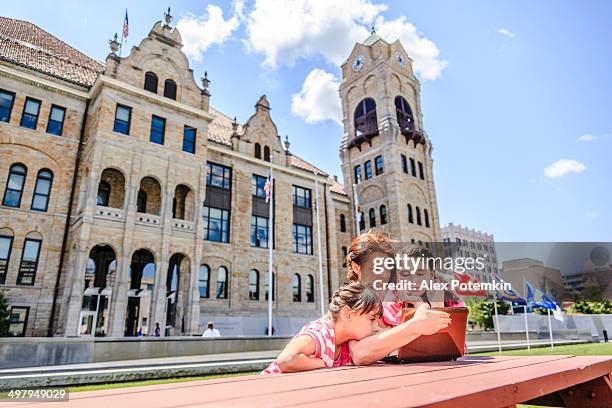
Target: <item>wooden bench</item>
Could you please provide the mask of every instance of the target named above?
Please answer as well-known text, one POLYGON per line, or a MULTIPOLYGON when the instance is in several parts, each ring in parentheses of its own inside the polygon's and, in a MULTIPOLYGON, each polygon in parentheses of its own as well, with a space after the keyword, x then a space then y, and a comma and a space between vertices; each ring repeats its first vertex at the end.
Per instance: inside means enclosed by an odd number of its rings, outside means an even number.
POLYGON ((398 365, 378 363, 367 367, 345 367, 298 373, 270 375, 254 375, 170 384, 73 393, 69 402, 51 404, 3 403, 2 406, 53 408, 67 406, 93 408, 127 407, 168 408, 205 406, 218 407, 270 407, 305 406, 343 408, 354 407, 470 407, 511 407, 518 403, 554 406, 581 407, 612 407, 612 391, 610 377, 612 370, 612 356, 498 356, 494 357, 470 356, 455 362, 398 365))

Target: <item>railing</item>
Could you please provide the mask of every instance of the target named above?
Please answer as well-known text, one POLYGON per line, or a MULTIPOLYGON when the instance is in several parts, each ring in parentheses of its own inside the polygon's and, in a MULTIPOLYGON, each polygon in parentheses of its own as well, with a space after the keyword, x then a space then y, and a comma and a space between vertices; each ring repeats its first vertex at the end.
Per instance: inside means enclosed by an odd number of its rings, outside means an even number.
POLYGON ((103 206, 97 205, 95 209, 94 217, 115 220, 119 220, 124 221, 125 213, 123 209, 103 206))
POLYGON ((159 226, 160 224, 160 216, 158 215, 137 212, 136 215, 136 222, 142 224, 151 225, 155 225, 159 226))
POLYGON ((361 144, 365 142, 370 142, 373 137, 379 134, 379 130, 378 125, 376 118, 362 118, 355 119, 355 135, 350 141, 348 147, 356 146, 360 149, 361 144))
POLYGON ((188 221, 179 219, 173 219, 172 222, 172 226, 174 230, 192 232, 195 230, 195 226, 193 222, 188 221))

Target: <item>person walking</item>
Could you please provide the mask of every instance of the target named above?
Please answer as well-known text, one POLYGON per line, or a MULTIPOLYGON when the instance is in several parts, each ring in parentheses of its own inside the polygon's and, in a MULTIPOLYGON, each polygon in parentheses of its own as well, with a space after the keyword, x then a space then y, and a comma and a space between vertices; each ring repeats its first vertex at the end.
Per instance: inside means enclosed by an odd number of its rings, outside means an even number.
POLYGON ((219 330, 215 329, 212 321, 208 321, 207 328, 202 335, 202 337, 221 337, 219 330))

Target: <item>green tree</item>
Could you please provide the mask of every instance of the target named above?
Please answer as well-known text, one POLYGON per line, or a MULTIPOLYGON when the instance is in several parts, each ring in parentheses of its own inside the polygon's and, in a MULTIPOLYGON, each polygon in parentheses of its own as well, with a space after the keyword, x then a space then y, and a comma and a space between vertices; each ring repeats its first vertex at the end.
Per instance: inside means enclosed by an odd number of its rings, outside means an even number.
POLYGON ((612 314, 612 302, 608 301, 591 302, 583 301, 578 301, 573 304, 568 310, 572 313, 593 314, 612 314))
POLYGON ((5 337, 9 336, 9 306, 2 292, 0 292, 0 337, 5 337))
MULTIPOLYGON (((469 319, 481 326, 486 330, 494 330, 494 325, 493 321, 494 317, 494 304, 492 300, 488 299, 465 298, 465 302, 469 310, 469 319)), ((498 302, 497 303, 498 315, 506 315, 510 308, 510 304, 506 302, 498 302)))

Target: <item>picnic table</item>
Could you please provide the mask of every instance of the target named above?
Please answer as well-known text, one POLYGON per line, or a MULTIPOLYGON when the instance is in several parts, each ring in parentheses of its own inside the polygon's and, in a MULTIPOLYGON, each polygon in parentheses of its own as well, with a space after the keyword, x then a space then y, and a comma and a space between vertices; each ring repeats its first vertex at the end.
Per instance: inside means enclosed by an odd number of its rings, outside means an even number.
POLYGON ((151 408, 206 407, 270 407, 307 406, 340 408, 345 407, 471 407, 511 407, 518 403, 525 403, 550 406, 585 407, 612 407, 612 391, 610 377, 612 370, 612 356, 585 356, 558 355, 554 356, 468 356, 456 361, 399 365, 379 363, 364 367, 352 366, 287 374, 241 376, 218 379, 97 391, 72 393, 68 402, 46 403, 5 403, 1 406, 54 408, 69 407, 105 408, 130 406, 151 408))

